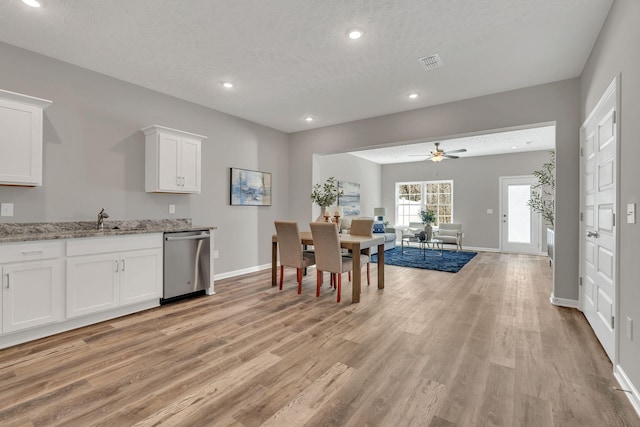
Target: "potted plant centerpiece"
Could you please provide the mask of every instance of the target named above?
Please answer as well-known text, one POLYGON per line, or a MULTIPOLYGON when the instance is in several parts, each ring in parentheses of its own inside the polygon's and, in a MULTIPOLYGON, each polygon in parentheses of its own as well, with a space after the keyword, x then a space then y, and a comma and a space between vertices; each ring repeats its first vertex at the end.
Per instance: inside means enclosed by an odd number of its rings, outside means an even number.
POLYGON ((542 165, 540 169, 534 171, 533 174, 538 180, 537 184, 532 186, 532 190, 531 198, 527 204, 536 212, 540 213, 545 221, 550 227, 547 228, 547 250, 550 260, 550 264, 553 260, 554 234, 555 195, 555 171, 556 161, 555 150, 549 150, 550 160, 542 165))
POLYGON ((329 177, 324 184, 318 183, 314 185, 310 196, 311 200, 321 208, 321 213, 316 221, 324 221, 327 216, 327 207, 334 205, 339 197, 344 193, 338 189, 338 181, 333 177, 329 177))
POLYGON ((434 211, 421 209, 419 212, 420 217, 422 222, 425 226, 425 235, 427 241, 430 241, 432 238, 432 234, 433 230, 432 225, 435 222, 436 216, 434 211))

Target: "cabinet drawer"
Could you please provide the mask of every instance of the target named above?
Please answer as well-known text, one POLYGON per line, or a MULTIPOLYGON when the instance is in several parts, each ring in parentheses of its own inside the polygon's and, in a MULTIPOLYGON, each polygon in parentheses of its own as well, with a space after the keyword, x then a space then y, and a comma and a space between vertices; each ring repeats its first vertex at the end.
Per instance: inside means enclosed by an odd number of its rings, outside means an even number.
POLYGON ((20 243, 8 243, 0 244, 0 263, 9 263, 38 260, 57 258, 64 256, 64 241, 36 241, 38 242, 20 243))
POLYGON ((82 238, 68 240, 66 244, 66 256, 76 256, 127 251, 156 248, 161 248, 163 245, 163 233, 152 233, 154 234, 131 235, 104 237, 82 238))

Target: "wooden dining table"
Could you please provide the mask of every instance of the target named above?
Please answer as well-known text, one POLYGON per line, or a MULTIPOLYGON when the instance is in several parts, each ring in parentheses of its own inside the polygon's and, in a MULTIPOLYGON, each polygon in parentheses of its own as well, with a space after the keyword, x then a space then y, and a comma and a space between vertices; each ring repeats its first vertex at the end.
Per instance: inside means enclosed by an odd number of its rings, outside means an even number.
MULTIPOLYGON (((371 237, 365 236, 358 236, 347 234, 340 234, 340 247, 351 250, 354 253, 359 253, 363 250, 376 246, 378 247, 378 289, 384 289, 384 237, 375 235, 371 237)), ((360 302, 361 282, 361 268, 360 257, 354 256, 353 262, 352 304, 360 302)), ((277 286, 277 267, 278 243, 277 234, 272 235, 272 286, 277 286)), ((305 245, 309 246, 313 245, 313 240, 311 232, 307 231, 300 232, 301 240, 301 245, 305 245)))

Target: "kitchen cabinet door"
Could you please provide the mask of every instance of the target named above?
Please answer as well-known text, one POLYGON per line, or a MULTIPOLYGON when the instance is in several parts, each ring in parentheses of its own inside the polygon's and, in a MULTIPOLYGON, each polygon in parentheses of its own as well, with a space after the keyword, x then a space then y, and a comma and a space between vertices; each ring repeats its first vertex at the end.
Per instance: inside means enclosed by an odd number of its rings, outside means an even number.
POLYGON ((158 174, 157 178, 158 184, 158 189, 171 192, 182 192, 181 186, 182 182, 180 172, 180 162, 181 142, 180 138, 173 135, 164 134, 160 134, 158 144, 158 174))
POLYGON ((120 294, 120 301, 121 305, 126 305, 151 300, 158 300, 162 294, 162 278, 163 272, 162 268, 163 258, 163 254, 162 249, 151 249, 149 250, 134 251, 122 253, 120 261, 121 265, 119 278, 120 294))
POLYGON ((11 264, 6 264, 0 267, 2 275, 2 332, 7 333, 55 322, 62 320, 64 316, 64 276, 62 260, 46 260, 40 261, 11 264))
POLYGON ((119 306, 119 295, 118 278, 121 266, 118 254, 104 254, 100 255, 84 256, 67 259, 67 317, 70 318, 115 308, 119 306))
POLYGON ((200 193, 201 189, 201 145, 200 141, 187 138, 183 138, 182 140, 180 156, 180 174, 182 178, 182 190, 186 192, 196 193, 200 193))
POLYGON ((42 186, 43 140, 43 109, 52 102, 45 100, 11 92, 0 90, 0 184, 30 186, 42 186))

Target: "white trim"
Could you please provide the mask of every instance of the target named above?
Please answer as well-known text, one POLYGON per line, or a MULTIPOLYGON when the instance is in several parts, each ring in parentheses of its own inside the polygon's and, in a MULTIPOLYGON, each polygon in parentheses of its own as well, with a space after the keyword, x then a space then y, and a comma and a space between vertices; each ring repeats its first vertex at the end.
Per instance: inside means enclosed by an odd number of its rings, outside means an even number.
MULTIPOLYGON (((399 193, 399 186, 404 185, 421 185, 421 191, 420 210, 427 209, 427 185, 431 184, 450 183, 451 187, 451 196, 450 211, 451 223, 455 223, 454 216, 454 202, 453 198, 454 192, 454 180, 450 179, 436 180, 408 181, 401 181, 395 182, 395 219, 396 223, 400 220, 399 207, 398 201, 400 200, 399 193)), ((396 226, 399 227, 409 228, 409 224, 396 226)), ((411 203, 400 203, 404 206, 411 206, 411 203)), ((445 205, 438 202, 437 206, 440 207, 445 205)), ((436 193, 439 194, 447 194, 445 193, 436 193)))
MULTIPOLYGON (((584 121, 580 128, 581 132, 586 126, 593 118, 599 111, 606 102, 611 95, 617 92, 617 82, 618 78, 615 76, 613 80, 602 95, 598 102, 584 121)), ((616 102, 616 109, 618 107, 616 102)))
POLYGON ((637 388, 633 384, 620 365, 616 365, 614 371, 614 375, 623 390, 628 390, 631 392, 623 391, 619 391, 626 395, 639 417, 640 417, 640 394, 637 388))
MULTIPOLYGON (((503 251, 499 248, 476 247, 463 245, 461 252, 468 251, 486 252, 511 254, 526 255, 535 256, 548 257, 548 254, 544 252, 529 254, 503 251)), ((449 247, 444 246, 444 250, 454 250, 449 247)))
MULTIPOLYGON (((620 145, 621 125, 620 117, 621 107, 620 92, 620 78, 615 76, 579 129, 580 137, 580 149, 582 153, 585 137, 585 132, 593 119, 600 113, 606 117, 612 110, 614 115, 615 135, 615 186, 614 215, 619 216, 620 209, 621 155, 620 145), (613 107, 603 111, 612 98, 613 100, 613 107)), ((620 273, 620 222, 623 220, 619 219, 614 227, 614 263, 612 283, 614 288, 613 293, 613 315, 614 319, 620 319, 620 285, 619 281, 620 273)), ((582 278, 585 274, 583 247, 585 226, 584 222, 579 221, 579 256, 578 277, 582 278)), ((620 345, 620 328, 617 324, 613 329, 613 346, 611 355, 607 354, 614 366, 618 364, 620 345)), ((584 182, 582 178, 584 167, 584 160, 582 156, 578 155, 580 169, 579 210, 582 214, 584 202, 584 182)), ((583 288, 578 285, 579 299, 579 309, 583 311, 584 300, 582 296, 583 288)), ((590 327, 596 332, 595 328, 589 323, 590 327)))
MULTIPOLYGON (((488 248, 480 247, 464 246, 464 244, 461 250, 460 249, 461 252, 470 251, 486 252, 501 253, 500 249, 496 248, 488 248)), ((445 251, 446 250, 454 250, 452 249, 451 249, 446 246, 444 246, 445 251)))
MULTIPOLYGON (((489 135, 497 133, 508 132, 522 130, 533 129, 541 127, 556 126, 557 122, 555 121, 547 121, 529 124, 489 129, 479 131, 435 136, 431 137, 416 139, 396 141, 391 143, 375 144, 361 147, 353 151, 358 151, 406 145, 428 142, 440 142, 452 139, 456 139, 484 135, 489 135)), ((336 149, 324 152, 323 155, 334 154, 343 154, 345 149, 336 149)))
POLYGON ((159 296, 153 299, 130 305, 119 307, 115 309, 64 320, 60 322, 41 326, 12 333, 6 334, 0 337, 0 349, 64 332, 116 318, 149 309, 154 308, 159 306, 159 296))
POLYGON ((575 308, 580 310, 580 306, 578 300, 562 298, 555 297, 553 293, 551 293, 550 298, 550 303, 553 305, 562 307, 575 308))
POLYGON ((0 90, 0 99, 2 99, 38 107, 44 109, 51 105, 53 101, 19 93, 4 90, 0 90))
MULTIPOLYGON (((532 255, 536 255, 535 253, 511 251, 507 251, 503 249, 504 244, 503 239, 504 235, 502 218, 505 214, 505 210, 503 204, 505 200, 504 189, 505 182, 509 180, 528 180, 537 181, 534 175, 518 175, 514 176, 499 176, 499 213, 498 217, 499 225, 499 247, 501 252, 506 253, 516 253, 532 255)), ((533 227, 532 234, 532 238, 537 239, 536 249, 538 250, 538 254, 542 252, 542 242, 543 236, 542 231, 544 224, 544 222, 541 214, 536 212, 531 209, 532 213, 531 218, 533 227)))
POLYGON ((214 280, 219 280, 239 276, 246 274, 253 273, 268 269, 271 269, 272 263, 261 265, 233 271, 218 274, 214 276, 214 280))

